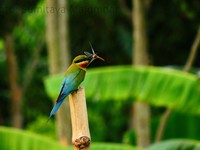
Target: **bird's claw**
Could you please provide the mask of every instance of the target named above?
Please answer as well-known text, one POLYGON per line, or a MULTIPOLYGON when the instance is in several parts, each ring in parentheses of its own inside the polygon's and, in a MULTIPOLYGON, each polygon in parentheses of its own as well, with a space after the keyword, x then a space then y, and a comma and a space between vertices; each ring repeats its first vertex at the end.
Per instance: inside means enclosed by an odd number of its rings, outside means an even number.
POLYGON ((76 93, 81 89, 84 87, 79 87, 79 88, 73 91, 72 92, 72 93, 76 93))

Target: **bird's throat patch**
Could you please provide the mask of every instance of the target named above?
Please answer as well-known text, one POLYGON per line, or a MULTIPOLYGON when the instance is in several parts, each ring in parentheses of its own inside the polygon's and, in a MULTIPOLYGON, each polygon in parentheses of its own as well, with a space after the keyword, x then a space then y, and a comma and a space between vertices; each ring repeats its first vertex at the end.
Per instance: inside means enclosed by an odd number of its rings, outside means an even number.
POLYGON ((78 66, 82 68, 86 68, 87 67, 89 62, 88 61, 85 61, 78 63, 78 66))

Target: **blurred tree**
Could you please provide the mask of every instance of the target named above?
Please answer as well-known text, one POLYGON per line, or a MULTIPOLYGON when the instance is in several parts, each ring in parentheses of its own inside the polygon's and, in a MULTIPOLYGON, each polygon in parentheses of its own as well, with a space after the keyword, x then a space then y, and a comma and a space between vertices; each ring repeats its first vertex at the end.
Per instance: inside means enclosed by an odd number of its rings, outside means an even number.
MULTIPOLYGON (((148 47, 147 40, 146 26, 144 10, 144 0, 134 0, 132 1, 133 5, 133 12, 132 16, 133 26, 133 40, 134 44, 133 51, 133 65, 149 65, 148 47)), ((133 108, 133 113, 132 118, 134 118, 133 123, 136 133, 137 145, 141 147, 147 147, 150 143, 150 108, 149 104, 141 102, 135 102, 133 108)))
MULTIPOLYGON (((60 73, 65 71, 69 65, 71 58, 70 59, 69 49, 68 28, 68 24, 67 20, 68 18, 68 14, 67 1, 63 0, 46 0, 46 4, 48 11, 46 15, 46 36, 48 49, 48 53, 49 59, 48 57, 50 75, 51 74, 55 74, 60 73)), ((65 145, 69 145, 71 142, 71 127, 70 118, 69 114, 70 114, 68 101, 65 101, 64 103, 59 110, 56 115, 57 119, 57 127, 58 137, 60 142, 65 145)))
MULTIPOLYGON (((187 61, 183 69, 184 72, 188 72, 190 71, 195 59, 197 55, 197 52, 200 41, 200 28, 199 26, 197 33, 197 34, 191 48, 189 56, 187 61)), ((162 138, 164 133, 165 127, 170 116, 173 111, 173 110, 169 108, 164 112, 159 125, 158 128, 157 133, 155 138, 155 142, 159 142, 162 138)))
POLYGON ((23 95, 22 91, 22 87, 19 82, 19 76, 17 59, 16 59, 14 43, 13 36, 12 32, 14 27, 19 23, 22 18, 23 13, 25 12, 24 9, 29 9, 34 7, 37 2, 32 0, 29 2, 25 1, 18 3, 15 1, 11 0, 7 1, 4 0, 0 2, 1 7, 0 16, 3 19, 0 23, 1 28, 0 31, 0 36, 4 38, 6 54, 8 66, 8 73, 10 90, 11 98, 11 108, 12 124, 14 127, 21 128, 23 123, 23 117, 21 108, 22 100, 22 95, 23 95))
MULTIPOLYGON (((43 10, 44 2, 37 3, 37 7, 27 11, 23 14, 22 19, 20 22, 20 25, 16 25, 13 31, 13 34, 15 46, 15 53, 17 61, 17 65, 19 70, 19 76, 18 81, 22 89, 22 108, 24 121, 23 124, 26 129, 27 124, 34 122, 37 117, 41 115, 47 115, 51 106, 52 108, 51 102, 44 91, 43 88, 42 78, 48 74, 47 65, 47 54, 46 52, 44 31, 45 27, 45 22, 44 18, 45 14, 43 10), (44 100, 48 100, 45 102, 44 104, 44 100)), ((3 117, 10 119, 9 115, 3 117)))
MULTIPOLYGON (((149 13, 147 13, 148 26, 149 46, 149 50, 153 57, 153 64, 162 66, 174 64, 179 65, 184 65, 187 59, 191 44, 193 41, 193 39, 200 22, 198 14, 200 14, 200 1, 196 0, 192 1, 182 0, 173 0, 169 2, 164 0, 156 1, 151 0, 151 6, 149 9, 149 13)), ((194 66, 198 67, 200 64, 199 60, 200 56, 198 53, 195 63, 194 61, 194 66)))
POLYGON ((9 80, 11 99, 11 109, 12 121, 12 125, 17 128, 21 128, 22 126, 23 121, 23 117, 21 108, 22 102, 22 91, 21 87, 18 82, 19 75, 18 70, 16 57, 14 51, 14 44, 12 34, 8 33, 7 32, 4 38, 5 40, 5 45, 7 61, 8 65, 9 80))

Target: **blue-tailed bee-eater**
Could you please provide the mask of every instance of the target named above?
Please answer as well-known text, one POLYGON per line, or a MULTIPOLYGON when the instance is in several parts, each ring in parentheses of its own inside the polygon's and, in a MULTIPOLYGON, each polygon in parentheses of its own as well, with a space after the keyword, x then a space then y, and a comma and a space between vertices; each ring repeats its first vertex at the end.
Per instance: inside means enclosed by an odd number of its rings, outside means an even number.
POLYGON ((92 47, 91 46, 93 54, 92 52, 92 54, 88 52, 84 52, 85 55, 80 55, 74 58, 71 65, 69 67, 65 73, 64 79, 62 85, 60 92, 56 101, 56 103, 50 113, 48 121, 54 114, 55 114, 67 96, 71 93, 78 90, 78 88, 80 84, 84 79, 86 73, 86 69, 92 61, 96 59, 100 59, 100 60, 104 61, 104 59, 97 55, 94 51, 92 47))

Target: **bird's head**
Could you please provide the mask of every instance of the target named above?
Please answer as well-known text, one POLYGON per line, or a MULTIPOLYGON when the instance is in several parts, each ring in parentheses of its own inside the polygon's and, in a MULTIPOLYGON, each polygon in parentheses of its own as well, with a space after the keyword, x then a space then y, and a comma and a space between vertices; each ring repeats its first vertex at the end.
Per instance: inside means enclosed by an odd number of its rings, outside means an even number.
POLYGON ((90 59, 90 64, 93 60, 97 59, 101 59, 99 60, 106 61, 104 59, 99 56, 95 53, 93 48, 90 42, 89 43, 90 45, 92 50, 92 54, 88 52, 84 52, 86 56, 90 59))
POLYGON ((80 67, 83 68, 87 68, 87 67, 90 63, 96 59, 100 59, 100 60, 104 61, 104 59, 97 55, 94 51, 91 45, 92 51, 93 54, 92 54, 88 52, 83 52, 86 54, 84 55, 80 55, 76 57, 73 59, 73 63, 74 63, 80 67))
POLYGON ((77 65, 82 68, 86 68, 89 64, 90 63, 90 59, 85 55, 80 55, 78 56, 73 59, 73 63, 77 65))
POLYGON ((87 68, 87 67, 90 63, 96 59, 100 59, 100 60, 104 61, 104 59, 100 57, 96 54, 92 54, 88 52, 85 52, 85 55, 80 55, 76 57, 73 59, 73 63, 77 65, 82 68, 87 68))

